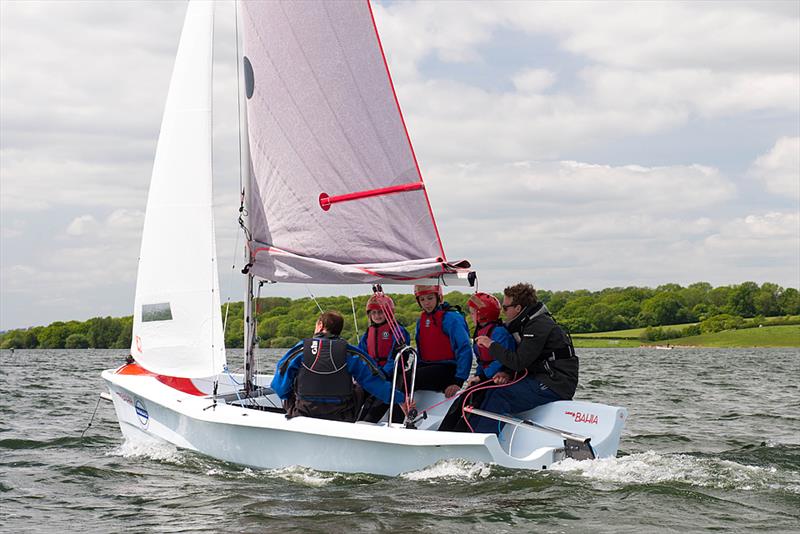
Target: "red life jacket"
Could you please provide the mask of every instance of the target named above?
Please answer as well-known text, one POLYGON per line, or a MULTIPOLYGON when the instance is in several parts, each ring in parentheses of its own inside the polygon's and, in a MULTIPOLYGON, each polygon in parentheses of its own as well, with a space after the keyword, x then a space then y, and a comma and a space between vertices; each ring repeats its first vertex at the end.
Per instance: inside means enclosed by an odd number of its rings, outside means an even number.
POLYGON ((367 336, 367 346, 368 354, 382 367, 387 361, 391 353, 394 346, 394 341, 391 329, 387 321, 379 325, 370 324, 367 336))
POLYGON ((423 311, 420 316, 417 342, 420 356, 423 362, 451 361, 456 359, 453 351, 450 338, 442 329, 442 323, 445 311, 440 308, 429 314, 423 311))
MULTIPOLYGON (((494 360, 489 354, 489 349, 474 343, 474 346, 477 350, 478 364, 484 369, 488 367, 494 360)), ((491 338, 492 332, 497 325, 497 323, 493 322, 484 325, 476 329, 473 338, 473 342, 476 337, 481 336, 486 336, 491 338)))

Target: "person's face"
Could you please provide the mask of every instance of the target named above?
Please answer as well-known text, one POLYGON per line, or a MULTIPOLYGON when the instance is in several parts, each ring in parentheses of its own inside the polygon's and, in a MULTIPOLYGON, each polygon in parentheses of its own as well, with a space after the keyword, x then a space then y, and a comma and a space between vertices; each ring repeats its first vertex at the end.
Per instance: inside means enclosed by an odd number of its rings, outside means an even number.
POLYGON ((512 305, 512 299, 507 296, 504 296, 502 306, 502 308, 505 319, 506 322, 510 322, 517 316, 521 313, 522 309, 521 305, 512 305))
POLYGON ((418 297, 419 304, 426 313, 432 313, 437 306, 438 298, 436 294, 426 294, 418 297))
POLYGON ((381 324, 386 321, 386 317, 383 311, 379 310, 370 310, 368 313, 368 317, 373 324, 381 324))
POLYGON ((323 332, 324 326, 323 328, 323 324, 319 319, 316 323, 315 328, 315 334, 317 334, 323 332))
POLYGON ((473 308, 469 308, 470 314, 473 324, 478 325, 478 317, 477 310, 473 308))

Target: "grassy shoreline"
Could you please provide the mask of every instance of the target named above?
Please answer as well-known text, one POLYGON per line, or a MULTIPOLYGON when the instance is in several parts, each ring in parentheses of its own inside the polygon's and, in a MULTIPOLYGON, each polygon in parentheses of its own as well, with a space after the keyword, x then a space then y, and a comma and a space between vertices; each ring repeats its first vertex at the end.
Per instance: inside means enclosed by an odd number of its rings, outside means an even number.
POLYGON ((775 347, 800 348, 800 325, 779 325, 753 328, 731 330, 680 338, 676 338, 658 342, 643 342, 635 338, 632 331, 625 331, 572 335, 575 346, 579 348, 613 348, 652 347, 669 345, 681 348, 700 347, 734 348, 775 347))

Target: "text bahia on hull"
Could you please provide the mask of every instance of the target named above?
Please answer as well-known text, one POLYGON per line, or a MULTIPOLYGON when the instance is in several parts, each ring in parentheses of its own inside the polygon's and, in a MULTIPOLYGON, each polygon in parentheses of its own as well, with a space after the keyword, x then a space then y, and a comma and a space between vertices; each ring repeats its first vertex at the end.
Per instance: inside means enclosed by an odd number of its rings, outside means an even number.
MULTIPOLYGON (((347 423, 300 417, 287 419, 275 394, 267 387, 272 377, 254 368, 252 327, 245 334, 245 375, 228 375, 221 314, 212 207, 211 145, 213 2, 191 1, 188 8, 166 103, 150 186, 138 270, 131 353, 137 362, 103 372, 123 434, 130 439, 153 438, 230 462, 260 468, 300 465, 320 470, 396 475, 455 457, 516 468, 541 469, 565 457, 608 457, 616 454, 627 411, 621 408, 576 401, 556 402, 509 418, 500 435, 435 431, 452 400, 427 411, 413 429, 396 424, 347 423)), ((362 284, 426 283, 471 284, 475 277, 467 262, 447 262, 384 58, 369 2, 238 2, 237 9, 242 34, 242 165, 245 171, 243 226, 247 241, 245 324, 252 326, 251 302, 254 279, 289 283, 362 284)), ((417 406, 428 406, 444 399, 442 394, 422 390, 416 396, 417 406)))

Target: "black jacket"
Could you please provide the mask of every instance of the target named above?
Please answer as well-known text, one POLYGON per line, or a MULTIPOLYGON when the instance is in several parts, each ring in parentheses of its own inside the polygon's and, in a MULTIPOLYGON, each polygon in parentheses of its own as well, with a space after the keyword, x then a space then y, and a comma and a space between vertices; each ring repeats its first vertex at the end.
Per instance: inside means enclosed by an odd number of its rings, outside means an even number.
POLYGON ((527 307, 516 317, 506 325, 518 342, 516 350, 508 350, 498 343, 492 343, 489 349, 490 355, 507 367, 515 371, 528 370, 529 375, 548 387, 563 399, 572 399, 578 383, 579 362, 569 337, 554 320, 542 302, 527 307))

